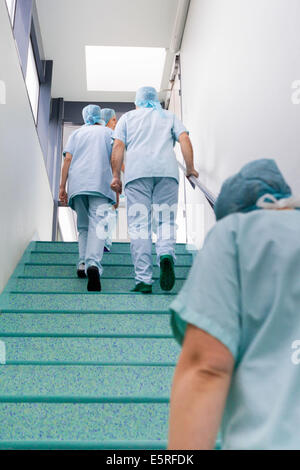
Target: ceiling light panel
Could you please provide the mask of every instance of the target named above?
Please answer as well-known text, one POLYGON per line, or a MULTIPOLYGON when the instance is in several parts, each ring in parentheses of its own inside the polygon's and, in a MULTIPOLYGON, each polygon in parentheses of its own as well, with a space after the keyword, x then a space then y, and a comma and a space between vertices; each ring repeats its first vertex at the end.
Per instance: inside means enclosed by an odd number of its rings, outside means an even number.
POLYGON ((132 92, 137 90, 140 86, 153 86, 160 92, 162 79, 166 58, 166 50, 162 48, 138 47, 118 47, 96 46, 86 46, 86 55, 87 87, 88 91, 132 92))

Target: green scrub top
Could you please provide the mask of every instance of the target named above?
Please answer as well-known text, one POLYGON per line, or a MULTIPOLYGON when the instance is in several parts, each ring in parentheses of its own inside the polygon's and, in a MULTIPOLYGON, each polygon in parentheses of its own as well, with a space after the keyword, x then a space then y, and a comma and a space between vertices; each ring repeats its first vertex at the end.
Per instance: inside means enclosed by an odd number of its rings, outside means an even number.
POLYGON ((230 350, 235 360, 235 367, 221 427, 222 449, 300 449, 299 427, 300 417, 299 397, 300 381, 300 340, 300 312, 300 210, 276 211, 259 210, 246 214, 234 214, 226 217, 215 225, 208 235, 203 248, 198 255, 188 278, 180 294, 171 305, 173 330, 178 342, 182 342, 187 323, 193 324, 216 338, 230 350))

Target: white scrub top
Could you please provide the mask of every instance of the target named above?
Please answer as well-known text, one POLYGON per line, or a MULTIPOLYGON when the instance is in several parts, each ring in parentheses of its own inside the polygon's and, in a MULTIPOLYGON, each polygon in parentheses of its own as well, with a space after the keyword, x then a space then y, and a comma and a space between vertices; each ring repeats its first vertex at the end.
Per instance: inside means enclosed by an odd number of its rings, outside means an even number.
POLYGON ((113 203, 116 201, 115 194, 110 187, 112 179, 111 161, 112 143, 112 129, 97 125, 87 126, 85 125, 73 133, 70 137, 64 150, 64 155, 68 152, 73 156, 69 171, 68 180, 68 188, 69 204, 73 209, 73 200, 76 195, 102 195, 106 197, 113 203))
POLYGON ((208 235, 204 246, 198 255, 184 288, 171 306, 173 312, 172 325, 176 337, 181 343, 187 323, 193 324, 216 338, 226 346, 234 356, 236 363, 221 429, 222 449, 300 449, 300 394, 300 344, 293 342, 300 339, 300 211, 271 211, 261 210, 245 214, 232 214, 219 221, 208 235))
POLYGON ((164 110, 161 113, 153 108, 139 108, 141 109, 131 111, 123 115, 119 121, 113 134, 113 138, 123 141, 127 151, 126 155, 125 174, 125 185, 136 179, 147 177, 169 177, 174 178, 179 182, 179 173, 178 166, 174 149, 175 142, 178 141, 180 135, 187 130, 178 118, 171 112, 164 110))

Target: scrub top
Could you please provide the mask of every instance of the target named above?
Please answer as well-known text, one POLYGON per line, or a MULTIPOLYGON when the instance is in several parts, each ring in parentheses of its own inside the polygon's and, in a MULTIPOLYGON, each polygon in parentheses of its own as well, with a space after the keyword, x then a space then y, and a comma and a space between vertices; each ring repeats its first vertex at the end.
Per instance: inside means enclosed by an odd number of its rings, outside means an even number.
POLYGON ((73 133, 70 137, 64 150, 64 155, 68 152, 73 156, 69 171, 68 180, 68 186, 69 204, 73 209, 73 200, 76 195, 101 195, 107 197, 113 204, 116 201, 115 194, 110 187, 112 179, 111 161, 112 143, 112 129, 97 125, 88 126, 84 125, 73 133))
POLYGON ((203 248, 198 255, 183 290, 172 304, 172 327, 178 342, 182 341, 187 323, 193 324, 216 338, 230 350, 235 359, 235 368, 221 428, 222 449, 300 449, 300 396, 300 210, 284 211, 260 210, 245 214, 232 214, 219 221, 208 235, 203 248))
POLYGON ((141 108, 129 112, 123 115, 119 121, 114 132, 113 138, 120 140, 125 144, 126 148, 125 181, 125 185, 136 179, 147 177, 169 177, 174 178, 179 182, 179 171, 175 153, 174 146, 180 135, 187 130, 178 118, 171 112, 164 110, 159 111, 152 108, 141 108))

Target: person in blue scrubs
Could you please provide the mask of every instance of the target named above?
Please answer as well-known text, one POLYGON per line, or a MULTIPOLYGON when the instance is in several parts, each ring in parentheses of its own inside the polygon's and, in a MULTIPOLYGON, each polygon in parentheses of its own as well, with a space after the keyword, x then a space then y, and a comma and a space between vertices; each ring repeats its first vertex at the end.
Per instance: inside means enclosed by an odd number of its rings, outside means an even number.
POLYGON ((113 130, 114 130, 117 124, 117 119, 115 110, 110 108, 103 108, 101 111, 101 118, 105 123, 106 126, 113 130))
POLYGON ((112 130, 106 127, 101 119, 101 110, 99 106, 89 105, 83 109, 83 116, 85 124, 71 135, 64 151, 65 158, 62 173, 62 177, 60 189, 60 199, 64 204, 68 202, 70 207, 77 213, 77 227, 79 235, 79 260, 77 272, 78 277, 88 277, 87 291, 101 291, 100 277, 103 270, 101 263, 106 236, 109 231, 109 220, 108 216, 112 204, 116 204, 115 194, 110 187, 112 175, 111 165, 112 137, 112 130), (68 195, 65 189, 68 179, 68 195))
POLYGON ((111 188, 119 194, 122 190, 120 175, 126 148, 125 179, 125 193, 127 200, 128 224, 131 241, 131 252, 135 269, 135 277, 136 285, 132 291, 148 294, 152 292, 152 274, 153 270, 152 253, 152 214, 155 221, 157 240, 156 244, 157 262, 160 267, 160 285, 163 290, 168 291, 173 288, 175 281, 175 273, 174 269, 176 236, 176 216, 178 200, 178 190, 179 172, 174 147, 177 140, 180 144, 187 168, 187 176, 193 175, 199 177, 194 167, 192 146, 186 129, 178 118, 171 112, 162 109, 156 90, 151 87, 142 87, 136 94, 136 109, 125 114, 119 120, 114 133, 114 143, 112 159, 113 177, 111 188))
MULTIPOLYGON (((109 214, 110 227, 110 231, 107 236, 105 243, 104 252, 111 252, 112 242, 112 233, 116 225, 117 221, 117 211, 119 204, 119 200, 120 196, 118 193, 116 197, 117 201, 116 205, 112 206, 111 207, 109 214)), ((102 108, 101 111, 101 119, 105 122, 105 126, 113 130, 115 129, 117 123, 117 119, 115 110, 110 108, 102 108)))
POLYGON ((292 209, 300 206, 300 202, 291 197, 291 190, 273 160, 263 159, 248 164, 238 173, 225 182, 216 203, 215 211, 218 222, 209 233, 181 292, 171 305, 173 330, 176 338, 183 346, 175 373, 171 397, 170 418, 169 449, 213 449, 219 429, 221 429, 221 448, 226 449, 300 449, 299 406, 300 371, 299 367, 300 323, 300 211, 292 209))

